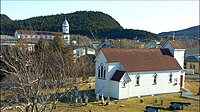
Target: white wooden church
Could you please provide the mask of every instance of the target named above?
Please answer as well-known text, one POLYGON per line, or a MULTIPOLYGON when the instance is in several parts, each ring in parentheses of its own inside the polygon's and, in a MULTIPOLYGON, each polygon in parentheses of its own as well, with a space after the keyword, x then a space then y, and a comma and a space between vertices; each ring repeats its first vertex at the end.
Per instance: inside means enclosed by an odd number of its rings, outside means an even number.
POLYGON ((66 21, 66 17, 62 24, 62 32, 55 32, 45 31, 41 31, 25 30, 16 30, 15 35, 16 38, 20 38, 33 39, 41 39, 39 38, 48 39, 52 39, 56 37, 56 36, 60 36, 66 40, 69 45, 70 43, 70 39, 69 28, 69 24, 67 20, 66 21))
POLYGON ((136 49, 114 48, 104 48, 100 51, 95 60, 96 68, 95 78, 96 77, 95 93, 102 94, 102 92, 105 97, 109 96, 113 98, 120 99, 124 99, 132 97, 138 97, 148 95, 162 94, 164 93, 179 92, 181 88, 184 88, 185 73, 183 69, 184 63, 184 54, 185 50, 183 45, 178 41, 173 41, 169 40, 164 44, 162 48, 158 49, 159 48, 151 49, 136 49))

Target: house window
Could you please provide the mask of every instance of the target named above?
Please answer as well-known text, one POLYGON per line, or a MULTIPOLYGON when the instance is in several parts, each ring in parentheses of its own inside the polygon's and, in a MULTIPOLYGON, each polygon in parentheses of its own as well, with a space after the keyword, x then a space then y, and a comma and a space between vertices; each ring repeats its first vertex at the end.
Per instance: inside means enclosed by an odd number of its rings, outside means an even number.
POLYGON ((136 86, 137 86, 141 85, 139 84, 140 76, 138 73, 136 76, 136 86))
POLYGON ((106 70, 104 66, 102 65, 104 64, 100 64, 99 68, 98 69, 98 78, 106 79, 105 78, 106 74, 106 70))
POLYGON ((190 64, 190 69, 194 69, 195 67, 195 65, 194 64, 190 64))
POLYGON ((153 76, 153 85, 156 85, 157 83, 157 76, 156 72, 153 76))
POLYGON ((170 73, 169 78, 169 82, 172 83, 172 73, 170 73))

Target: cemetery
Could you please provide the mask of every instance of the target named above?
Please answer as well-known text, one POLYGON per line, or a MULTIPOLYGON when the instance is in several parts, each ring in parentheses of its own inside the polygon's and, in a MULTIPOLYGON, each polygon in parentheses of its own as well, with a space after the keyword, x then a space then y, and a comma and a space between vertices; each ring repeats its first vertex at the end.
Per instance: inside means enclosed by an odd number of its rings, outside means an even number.
MULTIPOLYGON (((72 90, 66 91, 62 91, 67 93, 66 95, 62 97, 56 102, 56 107, 55 105, 54 111, 58 111, 79 112, 120 112, 118 111, 125 112, 132 112, 130 111, 139 112, 145 112, 143 111, 150 112, 164 112, 171 111, 182 112, 195 111, 199 110, 199 101, 190 99, 182 98, 180 96, 181 93, 174 93, 158 95, 146 96, 140 97, 136 97, 123 100, 117 100, 110 97, 105 97, 104 94, 95 94, 94 88, 95 86, 95 82, 88 84, 87 83, 81 86, 76 87, 76 85, 72 90)), ((56 94, 59 95, 63 93, 61 93, 56 94)), ((19 108, 18 106, 15 108, 19 108)), ((48 108, 47 111, 48 112, 48 108)))

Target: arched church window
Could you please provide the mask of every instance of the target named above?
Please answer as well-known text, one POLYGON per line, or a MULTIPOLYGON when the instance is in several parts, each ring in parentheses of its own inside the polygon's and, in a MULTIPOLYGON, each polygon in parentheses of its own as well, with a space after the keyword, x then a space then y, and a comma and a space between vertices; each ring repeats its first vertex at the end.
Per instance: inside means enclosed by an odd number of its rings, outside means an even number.
POLYGON ((101 77, 102 79, 104 74, 103 73, 103 65, 101 65, 101 77))
POLYGON ((106 70, 102 63, 101 63, 99 67, 98 68, 98 78, 102 78, 105 79, 106 75, 105 77, 106 73, 106 70))
POLYGON ((140 81, 139 83, 140 79, 140 75, 138 73, 136 76, 136 85, 139 86, 140 85, 140 81))
POLYGON ((103 75, 104 80, 105 79, 106 71, 104 66, 103 75))
POLYGON ((153 76, 153 85, 156 85, 157 83, 157 76, 156 72, 153 76))
POLYGON ((100 69, 98 69, 98 76, 100 79, 100 69))
POLYGON ((169 78, 169 82, 172 83, 172 73, 170 73, 169 78))

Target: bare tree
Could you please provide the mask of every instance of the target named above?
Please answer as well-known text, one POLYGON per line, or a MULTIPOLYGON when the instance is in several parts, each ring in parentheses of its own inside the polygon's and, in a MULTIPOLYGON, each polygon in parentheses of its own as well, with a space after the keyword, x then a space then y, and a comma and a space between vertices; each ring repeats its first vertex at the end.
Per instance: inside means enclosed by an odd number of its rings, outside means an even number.
POLYGON ((5 64, 0 69, 0 71, 6 74, 6 79, 3 81, 12 82, 12 85, 7 88, 7 92, 11 93, 13 95, 11 99, 15 99, 14 102, 21 106, 21 110, 25 111, 38 112, 43 112, 48 108, 51 112, 56 107, 56 103, 60 97, 61 97, 67 93, 63 92, 62 88, 68 89, 70 91, 74 86, 78 84, 77 79, 86 68, 85 67, 86 63, 82 61, 75 62, 71 56, 71 52, 67 52, 63 53, 58 50, 45 49, 44 51, 37 53, 29 53, 23 50, 15 49, 8 47, 9 48, 2 49, 3 53, 1 60, 5 64))

